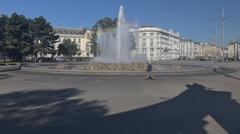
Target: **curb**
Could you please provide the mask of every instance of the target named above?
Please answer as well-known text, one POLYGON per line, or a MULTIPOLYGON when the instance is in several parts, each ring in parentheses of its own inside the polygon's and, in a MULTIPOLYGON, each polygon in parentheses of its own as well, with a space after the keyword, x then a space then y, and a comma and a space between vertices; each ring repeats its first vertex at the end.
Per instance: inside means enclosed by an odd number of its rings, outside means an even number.
POLYGON ((21 70, 21 66, 19 65, 13 65, 9 66, 0 66, 0 72, 9 71, 17 70, 21 70))
MULTIPOLYGON (((48 69, 30 68, 26 67, 22 67, 21 70, 31 72, 45 73, 58 74, 70 74, 87 75, 146 75, 146 72, 128 72, 119 72, 113 71, 115 72, 105 71, 98 71, 92 72, 86 71, 68 70, 64 70, 48 69)), ((152 72, 153 75, 175 75, 192 74, 199 74, 210 73, 214 73, 214 70, 212 69, 203 69, 205 70, 191 71, 183 71, 165 72, 152 72)))

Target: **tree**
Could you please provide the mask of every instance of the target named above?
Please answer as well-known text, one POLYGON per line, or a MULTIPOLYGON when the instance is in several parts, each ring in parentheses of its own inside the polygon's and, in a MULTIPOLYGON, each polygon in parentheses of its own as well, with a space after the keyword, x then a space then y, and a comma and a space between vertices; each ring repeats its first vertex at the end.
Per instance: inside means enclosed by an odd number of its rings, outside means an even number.
POLYGON ((55 51, 54 50, 54 45, 57 41, 58 37, 54 34, 52 26, 42 17, 35 18, 34 20, 28 19, 24 17, 26 16, 15 14, 17 13, 13 13, 10 17, 4 15, 0 16, 0 53, 4 58, 5 60, 6 55, 9 59, 14 60, 21 61, 26 57, 24 56, 32 55, 36 56, 40 55, 42 59, 44 54, 53 54, 57 52, 55 51))
POLYGON ((0 17, 0 56, 2 56, 4 60, 5 63, 6 59, 5 45, 4 41, 5 37, 4 35, 5 31, 5 25, 8 18, 6 17, 8 16, 3 15, 1 16, 0 17))
POLYGON ((98 28, 101 28, 103 30, 111 30, 115 29, 117 24, 117 20, 116 18, 114 19, 108 17, 104 17, 104 18, 98 20, 92 28, 93 32, 91 40, 92 45, 91 46, 91 53, 95 55, 96 55, 97 51, 97 36, 98 28))
POLYGON ((55 54, 56 55, 58 51, 56 49, 52 49, 48 52, 51 54, 51 59, 53 62, 54 59, 55 54))
POLYGON ((59 37, 54 33, 53 28, 49 22, 47 22, 45 18, 41 16, 32 20, 31 24, 30 25, 30 32, 33 39, 33 43, 34 43, 33 47, 31 49, 32 55, 36 57, 39 55, 40 55, 42 62, 43 55, 49 54, 53 54, 52 53, 54 49, 54 45, 57 41, 59 37))
POLYGON ((91 52, 93 55, 97 55, 97 32, 95 31, 93 31, 91 41, 91 52))
POLYGON ((117 24, 117 18, 113 19, 108 17, 104 17, 104 18, 98 20, 93 27, 93 30, 97 30, 100 26, 101 28, 102 29, 115 29, 117 24))
POLYGON ((65 40, 63 40, 63 41, 60 45, 59 43, 58 50, 58 54, 61 55, 61 53, 64 57, 64 61, 67 59, 65 58, 70 58, 74 55, 77 54, 78 50, 79 51, 77 47, 77 44, 73 42, 69 39, 65 40))
POLYGON ((20 61, 29 53, 31 46, 31 38, 29 35, 29 20, 24 17, 23 15, 19 15, 15 13, 13 13, 7 20, 4 29, 4 51, 6 51, 8 56, 11 60, 15 60, 20 61))

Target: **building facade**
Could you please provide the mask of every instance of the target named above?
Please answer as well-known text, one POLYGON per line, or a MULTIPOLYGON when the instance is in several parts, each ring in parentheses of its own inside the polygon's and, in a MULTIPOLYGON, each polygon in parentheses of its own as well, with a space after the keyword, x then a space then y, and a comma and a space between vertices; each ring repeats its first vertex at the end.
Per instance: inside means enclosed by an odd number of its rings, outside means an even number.
POLYGON ((183 59, 194 59, 195 56, 194 51, 195 45, 193 41, 188 39, 181 39, 180 46, 180 58, 183 59))
POLYGON ((196 59, 201 58, 203 58, 205 55, 205 45, 206 47, 207 43, 198 42, 194 42, 194 56, 196 59))
POLYGON ((160 60, 174 60, 179 58, 180 56, 180 34, 171 30, 167 30, 156 27, 148 26, 141 26, 143 27, 139 27, 134 31, 134 35, 136 44, 136 53, 143 55, 147 58, 147 60, 155 61, 160 60))
POLYGON ((64 40, 68 40, 68 39, 77 44, 77 46, 78 50, 79 50, 77 54, 72 57, 76 58, 80 58, 85 59, 93 58, 93 56, 95 55, 91 54, 91 38, 92 32, 91 30, 83 29, 77 29, 59 28, 54 28, 54 32, 59 36, 58 44, 57 42, 54 47, 57 51, 59 44, 61 44, 64 40))
POLYGON ((209 60, 213 60, 218 58, 218 50, 216 45, 212 44, 208 44, 204 46, 205 52, 204 58, 209 60))
POLYGON ((240 59, 240 42, 230 42, 228 46, 228 58, 231 60, 235 60, 235 61, 240 59))

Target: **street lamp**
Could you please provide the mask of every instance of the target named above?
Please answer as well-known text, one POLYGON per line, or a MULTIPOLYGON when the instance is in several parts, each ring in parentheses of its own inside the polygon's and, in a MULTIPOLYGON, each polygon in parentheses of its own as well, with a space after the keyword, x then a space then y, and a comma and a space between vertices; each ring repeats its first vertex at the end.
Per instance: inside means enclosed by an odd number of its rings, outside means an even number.
MULTIPOLYGON (((40 50, 41 50, 40 54, 40 58, 42 58, 38 61, 41 62, 42 62, 43 52, 42 51, 42 47, 40 45, 40 50)), ((38 39, 37 42, 38 47, 41 43, 41 40, 38 39)))
POLYGON ((220 18, 209 20, 205 22, 207 23, 219 21, 218 22, 220 21, 222 24, 222 62, 226 61, 225 60, 225 56, 224 52, 225 48, 224 50, 224 45, 225 39, 224 41, 225 31, 225 27, 224 22, 226 19, 224 12, 224 8, 222 11, 222 14, 220 18))

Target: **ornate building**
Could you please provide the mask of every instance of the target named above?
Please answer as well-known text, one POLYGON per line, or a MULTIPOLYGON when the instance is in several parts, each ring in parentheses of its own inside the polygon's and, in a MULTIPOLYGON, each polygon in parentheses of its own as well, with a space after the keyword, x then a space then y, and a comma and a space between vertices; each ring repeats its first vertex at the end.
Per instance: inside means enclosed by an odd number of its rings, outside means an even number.
POLYGON ((134 35, 136 43, 136 53, 139 53, 145 56, 146 56, 147 60, 153 60, 151 61, 162 60, 174 60, 179 58, 180 56, 180 34, 171 30, 167 30, 156 27, 148 26, 141 26, 143 27, 139 27, 134 31, 134 35))
POLYGON ((55 44, 55 49, 57 49, 59 44, 63 42, 63 40, 69 39, 77 44, 79 51, 75 56, 72 57, 77 58, 78 58, 82 60, 86 59, 93 58, 93 54, 91 54, 91 38, 92 32, 91 30, 83 29, 78 29, 60 28, 54 28, 55 33, 59 36, 59 40, 58 43, 55 44))

